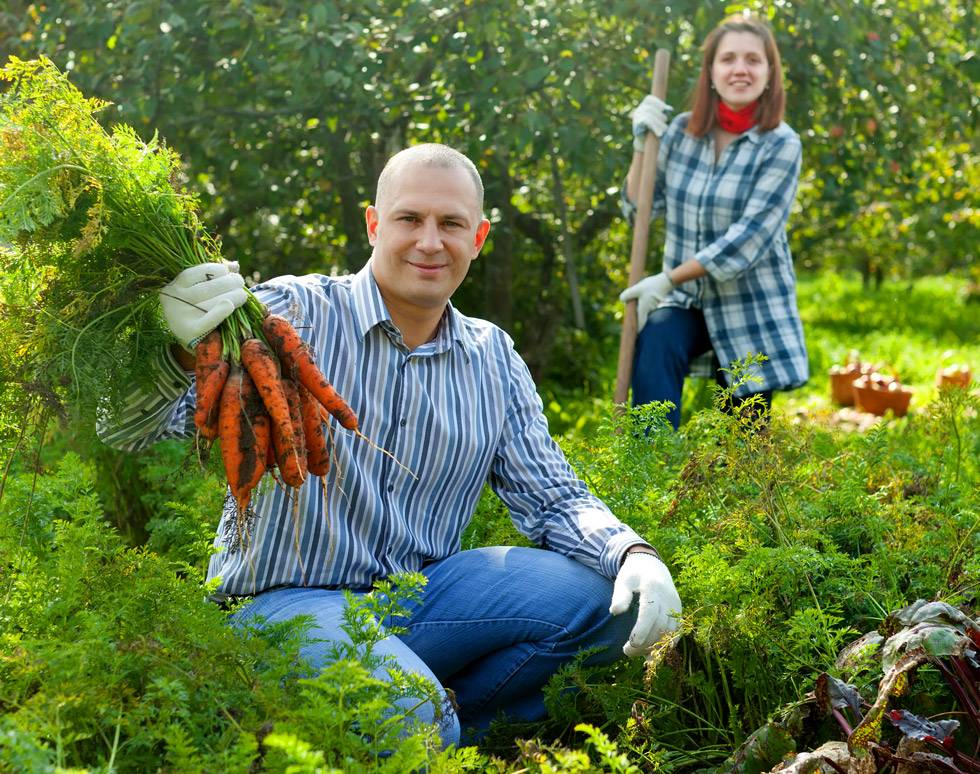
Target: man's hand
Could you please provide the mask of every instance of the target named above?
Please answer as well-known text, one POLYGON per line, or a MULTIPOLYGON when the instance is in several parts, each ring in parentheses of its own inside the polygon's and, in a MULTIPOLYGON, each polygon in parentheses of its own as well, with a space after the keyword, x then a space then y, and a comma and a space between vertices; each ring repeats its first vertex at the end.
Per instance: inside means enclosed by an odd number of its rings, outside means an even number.
POLYGON ((247 296, 237 262, 199 264, 184 270, 170 283, 164 286, 159 293, 164 317, 170 329, 183 346, 190 349, 202 338, 213 330, 238 307, 245 303, 247 296))
POLYGON ((649 315, 670 292, 674 288, 674 284, 666 272, 661 273, 645 278, 622 292, 619 297, 624 303, 631 300, 637 300, 637 332, 641 331, 645 324, 649 315))
POLYGON ((639 594, 639 601, 637 621, 623 649, 626 656, 647 655, 662 635, 678 628, 682 605, 667 566, 659 558, 647 553, 633 552, 628 554, 615 580, 610 611, 614 615, 619 615, 630 608, 634 594, 639 594))
POLYGON ((654 95, 647 95, 631 113, 634 151, 643 152, 645 145, 645 136, 648 131, 652 131, 658 138, 663 136, 668 126, 668 114, 673 108, 654 95))

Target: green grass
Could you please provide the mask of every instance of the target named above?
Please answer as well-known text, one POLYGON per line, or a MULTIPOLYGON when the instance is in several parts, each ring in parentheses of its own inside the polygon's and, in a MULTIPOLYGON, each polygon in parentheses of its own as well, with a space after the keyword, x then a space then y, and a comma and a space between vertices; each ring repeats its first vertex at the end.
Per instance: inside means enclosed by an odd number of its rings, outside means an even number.
MULTIPOLYGON (((863 361, 879 364, 915 390, 910 410, 914 413, 936 398, 935 376, 939 368, 963 362, 973 370, 976 383, 980 369, 980 300, 967 296, 968 279, 956 277, 925 277, 910 283, 890 283, 877 290, 863 288, 858 275, 821 274, 799 277, 798 296, 810 364, 810 382, 797 390, 775 394, 775 408, 790 413, 802 412, 825 417, 837 408, 830 402, 829 367, 845 362, 850 352, 857 351, 863 361)), ((591 395, 547 384, 540 385, 552 433, 559 435, 589 434, 595 430, 596 418, 614 392, 617 352, 613 346, 602 368, 599 392, 591 395)), ((688 379, 683 396, 682 421, 686 423, 695 412, 710 405, 713 383, 703 379, 688 379)))
POLYGON ((921 407, 936 396, 935 379, 938 370, 953 363, 967 363, 975 373, 980 364, 980 302, 968 300, 965 291, 966 281, 951 277, 930 277, 917 280, 913 283, 891 283, 878 290, 864 290, 857 276, 843 277, 831 274, 802 278, 799 284, 799 301, 809 355, 811 372, 810 382, 799 390, 778 396, 777 403, 792 408, 804 404, 830 407, 828 368, 845 361, 850 350, 858 351, 863 361, 882 364, 916 390, 911 408, 921 407))

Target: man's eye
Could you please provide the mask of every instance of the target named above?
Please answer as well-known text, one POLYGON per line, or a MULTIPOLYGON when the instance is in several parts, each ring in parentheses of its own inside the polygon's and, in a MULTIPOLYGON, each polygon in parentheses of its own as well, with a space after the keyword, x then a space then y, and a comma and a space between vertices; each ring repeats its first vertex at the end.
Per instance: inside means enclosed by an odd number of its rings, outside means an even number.
POLYGON ((458 222, 454 221, 445 221, 443 225, 449 228, 457 228, 461 226, 462 225, 458 222))

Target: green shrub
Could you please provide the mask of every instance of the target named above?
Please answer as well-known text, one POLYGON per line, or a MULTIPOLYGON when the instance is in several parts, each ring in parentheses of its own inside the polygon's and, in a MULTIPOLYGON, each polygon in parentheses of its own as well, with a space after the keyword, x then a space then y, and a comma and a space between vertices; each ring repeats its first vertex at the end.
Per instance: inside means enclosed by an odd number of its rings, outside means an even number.
POLYGON ((379 662, 371 647, 382 635, 372 623, 420 585, 419 577, 407 577, 349 605, 347 627, 355 643, 340 651, 336 663, 314 676, 297 655, 307 632, 304 620, 244 632, 228 625, 225 612, 205 599, 207 591, 198 581, 185 579, 186 563, 140 548, 128 548, 106 523, 93 484, 96 477, 91 467, 69 452, 49 473, 13 475, 0 504, 0 759, 9 771, 42 771, 70 767, 118 771, 250 771, 256 765, 270 771, 284 771, 316 761, 347 770, 407 771, 428 764, 436 770, 453 770, 457 760, 476 760, 473 753, 441 753, 436 728, 415 725, 411 734, 399 733, 400 716, 389 709, 400 696, 429 696, 433 688, 398 672, 389 684, 369 676, 379 662))

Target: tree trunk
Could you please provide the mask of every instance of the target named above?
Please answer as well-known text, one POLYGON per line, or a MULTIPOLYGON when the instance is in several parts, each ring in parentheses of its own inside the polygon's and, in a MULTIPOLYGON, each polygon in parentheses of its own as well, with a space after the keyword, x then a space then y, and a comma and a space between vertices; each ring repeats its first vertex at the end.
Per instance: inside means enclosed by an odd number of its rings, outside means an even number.
POLYGON ((342 225, 340 230, 347 238, 345 249, 345 270, 357 271, 364 266, 370 256, 370 247, 367 241, 361 204, 363 196, 357 185, 358 181, 353 171, 350 155, 352 151, 345 137, 339 132, 328 132, 326 136, 329 149, 328 159, 333 165, 331 178, 336 183, 340 204, 342 225))
POLYGON ((568 222, 568 210, 564 195, 564 190, 557 158, 553 153, 550 158, 553 183, 553 193, 556 205, 557 214, 560 220, 561 243, 563 256, 565 260, 565 274, 568 283, 573 313, 574 326, 580 330, 585 330, 585 320, 578 280, 575 253, 568 222))
MULTIPOLYGON (((513 268, 515 248, 515 223, 508 215, 491 230, 492 242, 492 249, 481 254, 485 291, 482 314, 485 318, 495 323, 505 330, 511 333, 514 320, 513 313, 513 268)), ((508 177, 487 180, 488 198, 494 201, 509 202, 512 195, 512 188, 508 177)))

